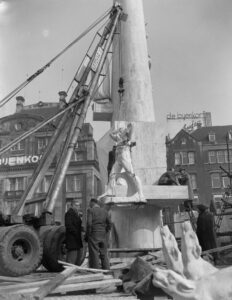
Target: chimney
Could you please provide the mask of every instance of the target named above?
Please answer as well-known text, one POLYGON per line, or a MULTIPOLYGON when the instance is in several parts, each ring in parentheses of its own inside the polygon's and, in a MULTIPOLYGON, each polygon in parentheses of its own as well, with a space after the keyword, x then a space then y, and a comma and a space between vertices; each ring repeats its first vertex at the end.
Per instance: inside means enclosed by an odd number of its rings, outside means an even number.
POLYGON ((57 94, 59 94, 59 101, 60 109, 61 109, 65 108, 67 104, 66 101, 67 93, 65 91, 61 91, 57 94))
POLYGON ((18 113, 22 111, 23 109, 24 104, 25 100, 24 97, 20 96, 17 96, 16 99, 16 113, 18 113))

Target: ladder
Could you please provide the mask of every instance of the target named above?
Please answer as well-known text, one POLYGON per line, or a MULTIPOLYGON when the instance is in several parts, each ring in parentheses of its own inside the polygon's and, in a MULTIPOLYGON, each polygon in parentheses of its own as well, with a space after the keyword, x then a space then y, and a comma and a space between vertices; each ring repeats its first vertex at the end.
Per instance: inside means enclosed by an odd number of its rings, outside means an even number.
POLYGON ((226 192, 225 192, 222 199, 221 198, 222 204, 220 209, 220 213, 217 216, 216 220, 215 221, 215 228, 216 232, 218 232, 221 226, 225 211, 230 208, 232 208, 232 202, 227 201, 229 200, 230 193, 226 192))

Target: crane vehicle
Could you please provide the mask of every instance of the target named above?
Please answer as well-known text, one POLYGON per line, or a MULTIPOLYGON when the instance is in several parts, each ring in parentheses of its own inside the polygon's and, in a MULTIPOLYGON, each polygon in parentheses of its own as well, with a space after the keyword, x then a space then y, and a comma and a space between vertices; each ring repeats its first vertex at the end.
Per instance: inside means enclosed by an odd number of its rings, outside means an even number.
MULTIPOLYGON (((97 33, 80 66, 74 78, 73 82, 75 86, 74 90, 69 100, 61 111, 51 118, 39 124, 34 128, 18 137, 10 143, 4 146, 0 150, 0 156, 22 140, 29 136, 56 118, 59 118, 56 129, 45 150, 37 168, 35 170, 30 181, 12 214, 4 218, 3 224, 0 228, 0 263, 1 267, 0 272, 1 275, 16 276, 24 275, 32 272, 42 263, 50 271, 58 271, 62 268, 58 261, 63 254, 65 231, 64 226, 57 226, 52 223, 52 215, 56 202, 57 197, 65 177, 73 151, 75 147, 85 119, 87 111, 98 89, 99 82, 104 76, 102 72, 107 56, 110 55, 112 42, 117 31, 117 25, 121 18, 122 12, 121 6, 116 3, 107 14, 108 20, 101 33, 97 33), (48 192, 45 199, 38 199, 34 197, 35 192, 37 188, 57 153, 61 153, 58 159, 55 171, 52 178, 48 192), (37 202, 41 203, 43 210, 39 217, 35 214, 29 215, 25 214, 25 207, 37 202)), ((0 107, 6 103, 24 87, 40 74, 59 56, 65 51, 61 53, 30 77, 22 84, 0 102, 0 107)))

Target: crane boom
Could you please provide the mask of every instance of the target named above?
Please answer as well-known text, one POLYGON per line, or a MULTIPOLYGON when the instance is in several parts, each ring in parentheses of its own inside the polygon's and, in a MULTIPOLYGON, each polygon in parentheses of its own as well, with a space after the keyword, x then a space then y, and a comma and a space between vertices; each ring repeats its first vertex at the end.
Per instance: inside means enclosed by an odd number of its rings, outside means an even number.
POLYGON ((74 149, 77 143, 77 140, 85 119, 88 108, 96 92, 98 80, 108 53, 111 46, 117 25, 122 11, 120 5, 115 5, 112 10, 109 21, 106 25, 98 43, 88 64, 81 78, 70 99, 69 103, 77 102, 77 103, 72 110, 67 111, 62 117, 54 134, 51 139, 39 164, 33 175, 30 183, 24 192, 22 197, 14 210, 12 218, 22 217, 26 201, 32 198, 36 189, 41 181, 58 151, 62 146, 62 150, 53 176, 51 182, 46 199, 44 213, 52 213, 70 161, 74 149), (90 72, 93 74, 91 81, 87 84, 90 72), (65 137, 65 143, 63 143, 65 137))

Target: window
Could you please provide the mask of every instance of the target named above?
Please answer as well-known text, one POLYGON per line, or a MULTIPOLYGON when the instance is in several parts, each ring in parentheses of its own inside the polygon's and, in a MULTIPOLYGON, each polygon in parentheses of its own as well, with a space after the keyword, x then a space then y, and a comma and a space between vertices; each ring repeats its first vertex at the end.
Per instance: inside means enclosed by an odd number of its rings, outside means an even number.
POLYGON ((6 185, 6 191, 13 191, 24 190, 25 188, 26 177, 17 177, 13 178, 7 178, 6 185))
POLYGON ((229 150, 229 159, 228 158, 228 152, 226 149, 225 152, 225 162, 228 163, 230 159, 230 162, 232 162, 232 150, 229 150))
POLYGON ((17 131, 21 130, 22 128, 23 127, 21 122, 17 122, 19 123, 15 123, 14 126, 17 131))
POLYGON ((224 163, 225 161, 225 151, 219 150, 221 151, 217 151, 217 162, 220 163, 224 163))
POLYGON ((189 164, 192 164, 190 165, 195 164, 195 153, 193 152, 188 152, 188 160, 189 164))
POLYGON ((229 130, 227 134, 227 137, 229 141, 232 141, 232 130, 229 130))
POLYGON ((222 177, 222 179, 223 187, 226 188, 230 185, 230 179, 227 177, 222 177))
POLYGON ((208 153, 209 163, 212 163, 210 164, 215 163, 217 162, 216 157, 216 152, 214 151, 209 151, 208 153))
POLYGON ((94 177, 94 195, 97 196, 101 194, 101 183, 99 178, 95 176, 94 177))
POLYGON ((211 174, 211 180, 212 188, 221 188, 221 181, 220 174, 218 173, 215 173, 211 174))
POLYGON ((67 175, 66 178, 66 192, 76 192, 81 191, 81 177, 78 175, 67 175))
POLYGON ((181 144, 184 145, 186 145, 186 139, 184 138, 181 139, 181 144))
POLYGON ((44 191, 47 192, 48 192, 49 187, 51 182, 52 176, 51 175, 47 175, 46 177, 45 175, 44 182, 44 191))
POLYGON ((20 151, 25 149, 25 141, 22 141, 16 144, 16 145, 11 148, 12 153, 14 151, 20 151))
POLYGON ((50 184, 52 176, 51 175, 47 175, 47 177, 46 175, 40 183, 36 191, 36 193, 44 193, 48 192, 48 191, 50 184))
POLYGON ((44 153, 43 152, 48 143, 49 139, 48 137, 42 137, 37 139, 38 154, 44 153))
POLYGON ((215 138, 215 133, 211 132, 212 133, 209 133, 208 137, 210 142, 215 142, 216 136, 215 138))
POLYGON ((73 151, 72 158, 71 156, 71 161, 83 161, 84 159, 84 152, 77 151, 79 152, 73 151))
POLYGON ((182 159, 182 164, 184 165, 188 164, 188 156, 187 152, 183 152, 181 153, 182 159))
POLYGON ((197 179, 195 174, 190 174, 190 179, 191 185, 193 189, 197 189, 197 179))
POLYGON ((175 165, 181 165, 181 157, 180 153, 176 153, 174 154, 175 158, 175 165))

